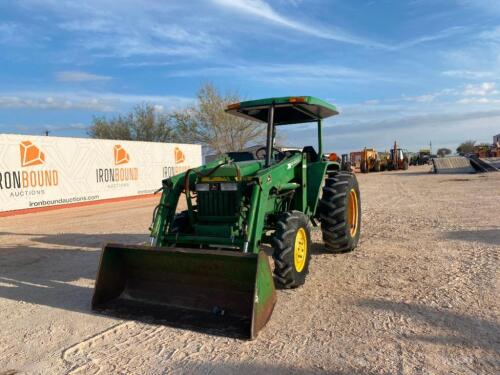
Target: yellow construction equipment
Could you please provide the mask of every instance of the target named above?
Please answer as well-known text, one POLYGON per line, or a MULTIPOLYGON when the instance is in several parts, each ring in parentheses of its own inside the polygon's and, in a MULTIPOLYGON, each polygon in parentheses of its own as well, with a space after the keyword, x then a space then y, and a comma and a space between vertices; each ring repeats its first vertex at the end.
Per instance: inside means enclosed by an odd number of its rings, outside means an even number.
POLYGON ((379 156, 377 151, 373 148, 367 148, 365 147, 362 153, 360 168, 361 172, 364 173, 373 172, 377 172, 381 170, 381 164, 379 156))
POLYGON ((407 170, 409 166, 408 154, 407 151, 399 147, 395 140, 393 147, 390 152, 389 163, 389 170, 407 170))

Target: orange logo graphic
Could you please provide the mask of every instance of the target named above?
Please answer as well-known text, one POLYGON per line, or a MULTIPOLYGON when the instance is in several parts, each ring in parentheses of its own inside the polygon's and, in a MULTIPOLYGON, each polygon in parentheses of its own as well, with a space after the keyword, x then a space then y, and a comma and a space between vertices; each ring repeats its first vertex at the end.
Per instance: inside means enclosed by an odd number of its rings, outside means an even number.
POLYGON ((39 165, 45 163, 45 154, 36 146, 30 141, 22 141, 20 144, 21 166, 23 167, 39 165))
POLYGON ((114 148, 114 155, 115 165, 119 165, 128 163, 129 161, 129 155, 121 145, 115 145, 114 148))
POLYGON ((183 152, 177 147, 175 147, 174 152, 175 163, 177 164, 182 163, 185 161, 185 156, 183 152))

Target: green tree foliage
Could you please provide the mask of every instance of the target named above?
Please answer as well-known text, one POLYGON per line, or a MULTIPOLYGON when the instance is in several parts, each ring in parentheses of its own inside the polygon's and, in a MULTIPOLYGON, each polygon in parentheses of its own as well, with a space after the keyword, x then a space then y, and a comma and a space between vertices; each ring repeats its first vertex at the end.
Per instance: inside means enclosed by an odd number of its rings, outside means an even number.
POLYGON ((457 153, 461 153, 466 154, 464 153, 469 153, 473 152, 474 146, 476 142, 475 140, 468 140, 463 142, 456 148, 457 153))
POLYGON ((446 148, 441 148, 437 150, 437 155, 440 157, 444 157, 451 154, 453 152, 450 149, 446 148))
POLYGON ((88 133, 91 138, 165 142, 199 143, 209 148, 214 153, 220 154, 230 151, 238 151, 251 144, 265 139, 266 126, 259 123, 241 118, 225 113, 225 109, 228 104, 240 101, 239 95, 233 94, 221 95, 213 85, 208 83, 201 86, 197 94, 197 101, 191 105, 181 109, 176 109, 166 113, 158 113, 153 105, 146 103, 135 107, 131 113, 108 119, 104 117, 95 117, 88 133))
POLYGON ((95 117, 88 132, 89 136, 93 138, 145 141, 166 142, 171 142, 176 140, 176 134, 173 129, 169 126, 167 115, 158 112, 152 104, 144 103, 135 107, 129 114, 123 115, 119 115, 110 119, 103 117, 95 117))
POLYGON ((240 97, 236 94, 222 94, 210 83, 203 84, 197 94, 197 100, 194 104, 183 109, 172 111, 169 115, 169 121, 171 125, 175 129, 180 141, 187 143, 200 143, 209 147, 214 153, 221 154, 230 151, 237 151, 243 149, 248 145, 264 139, 266 129, 265 125, 238 117, 225 113, 225 109, 228 104, 240 101, 240 97))

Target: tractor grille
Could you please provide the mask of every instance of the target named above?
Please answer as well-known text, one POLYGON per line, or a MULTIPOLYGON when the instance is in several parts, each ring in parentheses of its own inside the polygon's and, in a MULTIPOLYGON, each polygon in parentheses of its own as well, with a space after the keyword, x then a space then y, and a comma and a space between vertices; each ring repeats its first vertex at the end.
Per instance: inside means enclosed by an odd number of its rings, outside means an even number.
POLYGON ((239 191, 199 191, 197 200, 198 210, 199 219, 208 219, 216 221, 219 219, 223 220, 226 219, 234 219, 239 213, 240 200, 241 200, 239 191))

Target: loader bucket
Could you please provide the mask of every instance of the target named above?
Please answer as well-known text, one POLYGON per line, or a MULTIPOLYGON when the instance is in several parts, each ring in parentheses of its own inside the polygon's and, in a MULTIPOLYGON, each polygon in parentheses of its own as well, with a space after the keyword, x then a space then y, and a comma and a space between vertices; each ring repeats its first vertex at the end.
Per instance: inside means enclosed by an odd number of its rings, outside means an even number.
POLYGON ((272 313, 276 298, 274 283, 266 254, 262 252, 256 254, 225 250, 207 250, 184 248, 158 248, 147 246, 134 246, 115 244, 108 244, 103 247, 92 303, 92 309, 100 311, 106 310, 122 316, 151 316, 163 323, 171 326, 205 331, 220 332, 252 340, 268 321, 272 313))

